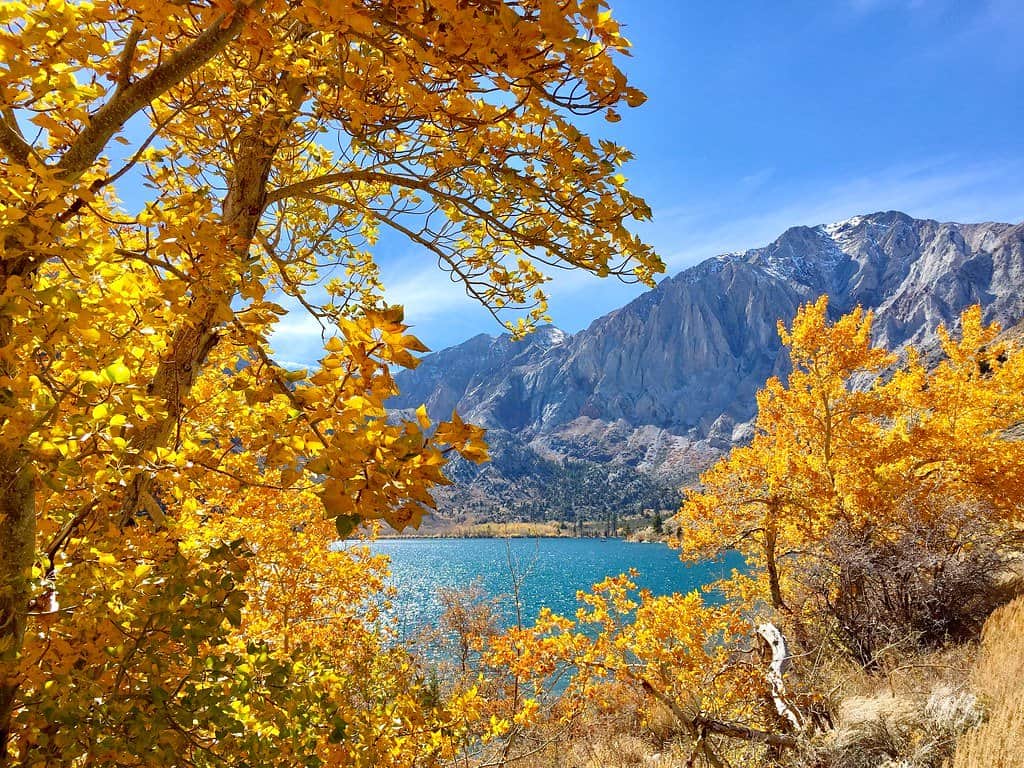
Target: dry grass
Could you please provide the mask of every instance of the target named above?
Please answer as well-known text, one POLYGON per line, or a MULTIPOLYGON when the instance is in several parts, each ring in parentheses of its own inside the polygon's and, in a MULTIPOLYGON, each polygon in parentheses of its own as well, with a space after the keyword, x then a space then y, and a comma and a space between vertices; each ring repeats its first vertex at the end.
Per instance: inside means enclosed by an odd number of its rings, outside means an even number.
MULTIPOLYGON (((642 698, 631 701, 624 697, 615 708, 591 707, 568 729, 547 734, 536 732, 532 734, 534 739, 545 746, 509 763, 509 768, 680 768, 686 764, 693 747, 681 734, 676 718, 666 707, 642 698)), ((730 764, 738 766, 750 764, 741 761, 730 764)), ((528 746, 526 739, 519 746, 528 746)))
POLYGON ((881 766, 899 766, 903 768, 942 768, 952 756, 958 737, 980 721, 982 709, 977 699, 966 685, 973 664, 972 645, 952 646, 935 651, 922 651, 909 647, 894 648, 882 658, 882 669, 872 675, 843 657, 834 658, 821 672, 816 682, 823 689, 831 692, 835 708, 836 728, 809 740, 796 765, 818 768, 877 768, 881 766))
POLYGON ((612 734, 591 740, 583 739, 574 740, 566 751, 566 766, 608 766, 608 768, 638 768, 644 766, 651 751, 650 745, 638 736, 630 734, 612 734))
MULTIPOLYGON (((678 768, 688 764, 692 751, 685 741, 676 738, 661 744, 639 733, 604 733, 595 731, 587 735, 577 735, 527 759, 511 763, 516 768, 678 768)), ((745 765, 742 761, 732 765, 745 765)))
POLYGON ((896 694, 884 693, 872 698, 856 697, 843 702, 838 728, 810 748, 806 764, 831 768, 874 768, 891 765, 903 768, 942 768, 952 756, 958 737, 980 721, 981 711, 975 696, 961 687, 953 685, 941 685, 926 695, 896 694))
POLYGON ((988 717, 984 723, 966 734, 958 743, 952 768, 1024 768, 1024 597, 1020 597, 993 613, 985 626, 980 654, 974 673, 974 686, 988 709, 988 717))

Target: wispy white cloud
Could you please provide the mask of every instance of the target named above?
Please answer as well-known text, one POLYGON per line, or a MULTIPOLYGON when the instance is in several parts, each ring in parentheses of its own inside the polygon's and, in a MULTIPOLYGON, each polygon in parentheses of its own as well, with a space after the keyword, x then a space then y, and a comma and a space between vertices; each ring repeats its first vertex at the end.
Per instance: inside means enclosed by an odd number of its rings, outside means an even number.
POLYGON ((319 322, 300 307, 288 306, 289 313, 276 324, 270 339, 270 344, 278 362, 288 368, 295 369, 310 366, 324 354, 323 346, 325 335, 319 322))
MULTIPOLYGON (((405 320, 428 345, 436 347, 459 341, 485 328, 491 332, 500 332, 500 328, 479 304, 468 297, 461 283, 453 283, 447 275, 422 255, 410 254, 384 265, 382 278, 388 303, 404 305, 405 320)), ((286 299, 278 301, 290 311, 278 322, 271 337, 271 344, 277 355, 289 357, 288 367, 302 367, 311 364, 323 355, 323 342, 332 334, 294 302, 286 299)))
MULTIPOLYGON (((1016 182, 1024 171, 1024 161, 960 166, 950 157, 927 162, 898 165, 843 179, 807 184, 783 196, 783 179, 772 179, 770 173, 756 189, 739 181, 733 191, 714 202, 704 199, 655 211, 654 221, 644 234, 666 262, 666 275, 670 276, 705 259, 727 252, 741 251, 768 244, 791 226, 824 224, 875 211, 899 210, 917 217, 966 222, 992 220, 1016 222, 1024 220, 1024 188, 1016 182)), ((559 274, 550 286, 555 322, 573 330, 644 291, 643 286, 616 286, 580 271, 559 274), (578 308, 585 305, 588 311, 582 314, 578 308)))
POLYGON ((279 359, 276 362, 283 367, 290 370, 296 370, 305 369, 310 367, 310 363, 279 359))
POLYGON ((1012 162, 959 166, 947 158, 919 164, 904 164, 841 180, 803 186, 785 199, 775 198, 777 191, 767 186, 757 203, 745 206, 747 213, 733 217, 728 212, 728 201, 723 201, 725 210, 701 217, 670 217, 659 222, 656 243, 671 272, 719 253, 746 249, 767 243, 791 225, 826 223, 877 210, 900 210, 917 217, 964 221, 1001 220, 1016 222, 1024 218, 1024 188, 1015 182, 1024 170, 1024 162, 1012 162))
POLYGON ((462 282, 453 282, 447 274, 433 264, 423 265, 421 259, 405 259, 402 263, 387 270, 383 277, 388 302, 404 305, 407 315, 421 320, 449 313, 455 310, 475 305, 467 295, 462 282))
MULTIPOLYGON (((948 35, 939 39, 933 49, 933 55, 950 58, 961 56, 964 50, 974 51, 985 57, 989 63, 1006 72, 1018 72, 1024 69, 1024 58, 1021 54, 1021 41, 1024 34, 1024 4, 1018 0, 986 0, 978 3, 969 23, 958 26, 948 35)), ((1016 95, 1011 93, 1006 96, 1012 100, 1016 95)))
POLYGON ((298 309, 292 309, 286 317, 275 325, 273 334, 275 338, 293 339, 295 338, 323 340, 323 328, 316 319, 306 314, 304 310, 298 309))
POLYGON ((918 35, 922 45, 906 52, 910 57, 922 57, 926 60, 961 59, 966 54, 972 57, 979 57, 1007 71, 1024 70, 1024 58, 1020 54, 1020 42, 1024 29, 1024 4, 1018 0, 972 0, 965 2, 958 0, 847 0, 841 12, 859 22, 881 12, 905 12, 916 23, 924 24, 927 30, 918 35))
POLYGON ((930 6, 942 5, 942 0, 931 0, 931 3, 926 0, 847 0, 847 6, 857 14, 869 14, 887 8, 895 8, 909 10, 923 9, 930 6))
POLYGON ((775 174, 775 168, 764 168, 740 178, 739 185, 744 188, 752 191, 761 188, 767 184, 775 174))
MULTIPOLYGON (((878 210, 900 210, 917 217, 959 221, 999 220, 1016 222, 1024 219, 1024 188, 1018 181, 1024 172, 1024 160, 967 165, 950 156, 916 164, 906 163, 840 179, 825 179, 792 187, 780 170, 758 169, 738 178, 730 190, 714 199, 698 198, 655 210, 655 219, 642 233, 666 261, 668 276, 714 255, 766 245, 791 226, 827 223, 878 210)), ((428 345, 437 348, 461 341, 481 331, 497 334, 502 328, 456 283, 421 254, 410 253, 385 265, 382 276, 388 301, 405 305, 407 321, 428 345)), ((575 270, 557 273, 547 287, 551 296, 554 323, 574 331, 643 292, 644 286, 625 286, 575 270)), ((291 360, 312 362, 322 354, 321 327, 311 318, 293 310, 279 324, 273 340, 276 350, 291 360)))

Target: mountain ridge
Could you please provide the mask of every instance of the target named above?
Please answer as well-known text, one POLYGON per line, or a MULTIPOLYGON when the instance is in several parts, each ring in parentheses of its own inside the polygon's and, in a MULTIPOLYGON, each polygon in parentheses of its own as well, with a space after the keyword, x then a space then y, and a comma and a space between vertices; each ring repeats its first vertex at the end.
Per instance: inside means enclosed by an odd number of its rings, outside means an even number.
POLYGON ((656 287, 571 335, 547 325, 523 342, 484 334, 425 357, 418 369, 398 374, 401 395, 391 404, 402 409, 425 403, 432 416, 445 417, 455 408, 466 419, 490 428, 495 461, 485 469, 456 468, 457 484, 440 498, 443 513, 485 512, 488 507, 513 513, 528 500, 531 508, 555 495, 552 484, 567 483, 557 468, 568 466, 578 475, 596 467, 609 478, 603 490, 585 490, 577 508, 587 514, 612 503, 648 506, 662 501, 667 488, 689 481, 724 449, 749 437, 755 406, 754 395, 770 375, 785 375, 786 361, 777 333, 777 320, 789 321, 802 303, 828 293, 835 317, 859 305, 876 312, 875 341, 891 347, 932 344, 939 323, 952 324, 965 306, 981 302, 987 319, 1011 325, 1024 319, 1024 225, 993 222, 964 224, 913 218, 896 210, 856 216, 833 224, 791 227, 767 246, 715 256, 661 281, 656 287), (533 481, 516 471, 516 462, 550 462, 550 481, 533 481))

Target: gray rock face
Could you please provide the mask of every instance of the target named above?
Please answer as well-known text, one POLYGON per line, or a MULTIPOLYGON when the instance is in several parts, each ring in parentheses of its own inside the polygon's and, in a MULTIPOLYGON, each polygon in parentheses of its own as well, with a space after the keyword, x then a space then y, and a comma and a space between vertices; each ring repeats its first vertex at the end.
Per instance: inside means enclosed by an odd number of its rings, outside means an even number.
MULTIPOLYGON (((960 224, 915 219, 898 212, 883 212, 818 227, 793 227, 766 247, 714 257, 665 281, 572 337, 550 326, 523 342, 483 335, 425 358, 420 368, 397 376, 402 395, 392 404, 401 408, 426 403, 431 416, 444 417, 456 408, 464 418, 506 434, 502 439, 557 463, 567 460, 635 468, 663 484, 687 480, 732 443, 746 439, 755 409, 754 395, 770 375, 785 374, 785 362, 777 332, 777 321, 790 321, 800 304, 829 293, 831 312, 837 316, 859 305, 876 311, 875 340, 892 347, 933 342, 938 324, 953 325, 964 307, 981 302, 987 318, 1009 326, 1024 318, 1024 226, 998 223, 960 224)), ((490 477, 502 473, 502 452, 498 452, 490 477)), ((508 493, 531 495, 521 482, 508 493)), ((456 510, 459 488, 445 500, 456 510)))

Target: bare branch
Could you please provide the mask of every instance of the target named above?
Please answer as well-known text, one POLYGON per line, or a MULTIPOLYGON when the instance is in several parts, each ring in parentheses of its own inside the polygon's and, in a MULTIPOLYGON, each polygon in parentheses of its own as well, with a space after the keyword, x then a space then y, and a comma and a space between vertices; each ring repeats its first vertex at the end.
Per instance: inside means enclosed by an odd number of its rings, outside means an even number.
POLYGON ((684 725, 695 731, 704 730, 708 732, 733 738, 787 748, 794 748, 799 744, 795 737, 773 733, 749 727, 717 720, 700 713, 691 716, 673 699, 655 688, 647 679, 641 677, 640 682, 645 691, 670 709, 675 717, 684 725))
POLYGON ((172 264, 168 262, 152 258, 138 252, 125 249, 118 248, 113 251, 117 254, 127 258, 143 262, 155 268, 166 270, 184 282, 188 283, 191 282, 190 277, 172 264))
POLYGON ((57 533, 46 548, 46 552, 49 564, 47 577, 52 578, 55 565, 55 559, 57 554, 77 528, 88 516, 97 505, 99 500, 93 499, 82 507, 57 533))

